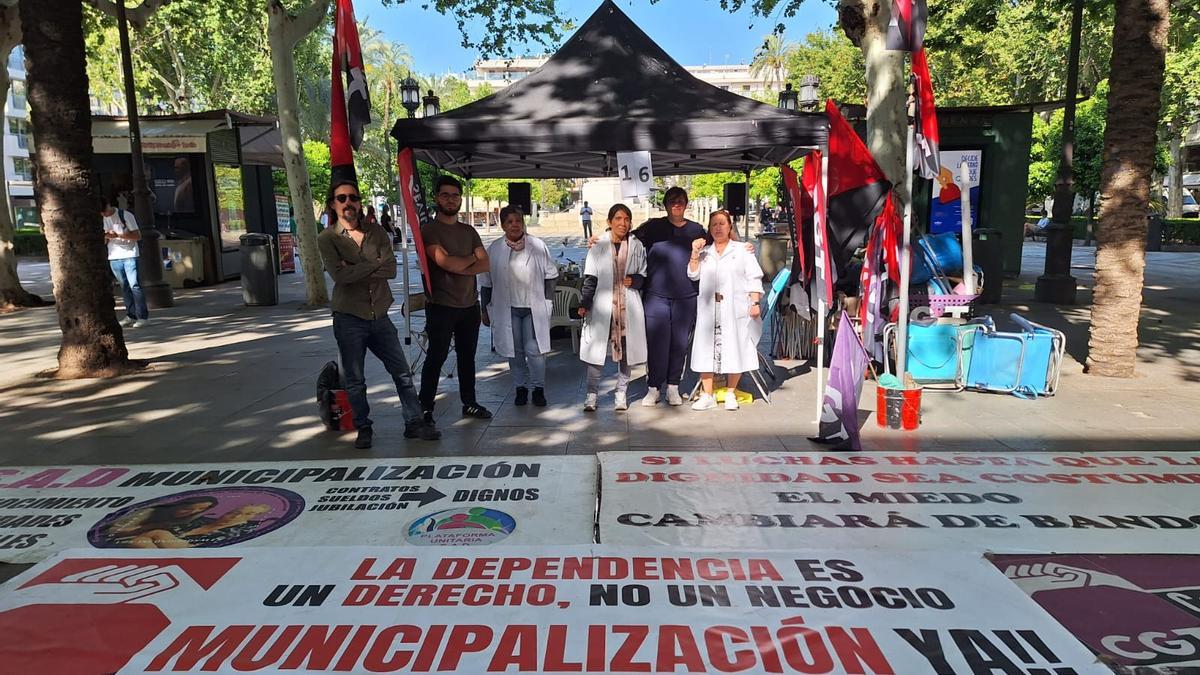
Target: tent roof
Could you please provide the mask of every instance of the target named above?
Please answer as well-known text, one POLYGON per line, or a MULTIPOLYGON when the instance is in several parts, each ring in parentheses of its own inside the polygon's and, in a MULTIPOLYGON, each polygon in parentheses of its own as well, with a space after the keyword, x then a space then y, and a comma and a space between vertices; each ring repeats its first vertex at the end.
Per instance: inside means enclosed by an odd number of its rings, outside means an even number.
POLYGON ((655 175, 693 174, 771 166, 799 157, 827 144, 827 123, 823 114, 790 112, 726 91, 697 79, 671 58, 611 1, 607 0, 545 64, 527 76, 489 97, 430 118, 397 120, 391 132, 402 147, 412 147, 417 157, 449 171, 472 177, 584 177, 614 175, 616 151, 651 150, 655 175))

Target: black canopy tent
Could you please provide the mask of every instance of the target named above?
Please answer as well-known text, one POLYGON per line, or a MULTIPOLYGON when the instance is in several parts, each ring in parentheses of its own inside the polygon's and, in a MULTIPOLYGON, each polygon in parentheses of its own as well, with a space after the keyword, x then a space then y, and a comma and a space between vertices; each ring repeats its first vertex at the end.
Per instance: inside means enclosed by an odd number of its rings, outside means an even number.
POLYGON ((434 117, 397 120, 391 132, 401 148, 412 148, 416 157, 444 170, 468 177, 565 178, 613 175, 617 151, 651 150, 654 175, 679 175, 747 170, 785 163, 827 145, 827 123, 824 114, 792 112, 750 99, 698 80, 669 56, 611 1, 607 0, 544 65, 496 94, 434 117))

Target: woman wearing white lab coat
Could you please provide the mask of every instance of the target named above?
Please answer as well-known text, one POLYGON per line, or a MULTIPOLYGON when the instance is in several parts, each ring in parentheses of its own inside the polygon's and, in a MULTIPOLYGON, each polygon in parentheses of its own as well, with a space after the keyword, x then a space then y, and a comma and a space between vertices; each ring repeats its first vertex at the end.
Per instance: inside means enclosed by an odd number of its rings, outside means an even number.
POLYGON ((632 220, 631 210, 623 204, 615 204, 608 213, 609 234, 601 237, 589 251, 584 265, 584 283, 579 313, 584 320, 581 338, 580 357, 589 366, 584 411, 595 411, 597 406, 599 377, 609 355, 619 365, 615 399, 615 410, 628 409, 626 390, 631 373, 631 366, 647 362, 645 316, 639 292, 646 273, 646 252, 640 241, 628 236, 632 220))
POLYGON ((703 239, 695 239, 688 268, 689 278, 699 281, 697 316, 690 362, 692 369, 700 374, 704 394, 693 405, 693 410, 707 410, 717 406, 713 393, 713 375, 718 372, 726 375, 727 394, 725 401, 727 411, 739 408, 734 393, 741 374, 758 368, 757 344, 763 331, 759 301, 763 293, 762 279, 763 273, 753 253, 731 239, 733 230, 731 216, 727 211, 719 210, 711 214, 709 222, 710 245, 703 239))
POLYGON ((531 388, 534 405, 541 407, 547 404, 545 396, 545 356, 551 348, 549 323, 558 271, 544 242, 526 233, 523 213, 517 207, 509 206, 501 210, 500 217, 505 236, 492 242, 487 249, 491 265, 489 272, 479 275, 483 308, 482 321, 492 328, 494 349, 508 359, 516 390, 514 404, 526 405, 531 388))

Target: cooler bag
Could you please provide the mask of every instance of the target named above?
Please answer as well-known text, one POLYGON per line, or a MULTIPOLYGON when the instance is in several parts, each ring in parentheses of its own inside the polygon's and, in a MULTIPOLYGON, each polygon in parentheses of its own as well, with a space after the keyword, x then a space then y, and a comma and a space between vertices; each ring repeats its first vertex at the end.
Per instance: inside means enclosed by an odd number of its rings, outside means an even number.
POLYGON ((971 389, 1007 393, 1033 398, 1054 395, 1058 385, 1066 340, 1061 332, 1029 321, 1013 313, 1010 317, 1020 328, 1020 332, 1000 332, 984 326, 976 326, 971 353, 970 365, 967 371, 966 386, 971 389))

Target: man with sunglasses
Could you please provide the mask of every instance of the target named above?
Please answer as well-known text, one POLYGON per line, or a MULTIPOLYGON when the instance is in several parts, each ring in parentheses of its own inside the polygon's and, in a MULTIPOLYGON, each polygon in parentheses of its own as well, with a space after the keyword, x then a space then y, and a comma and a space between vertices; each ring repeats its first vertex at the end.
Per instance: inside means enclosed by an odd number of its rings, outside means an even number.
POLYGON ((492 413, 477 402, 475 386, 475 357, 481 322, 481 311, 478 301, 475 275, 489 271, 490 265, 487 253, 475 228, 458 220, 462 197, 462 185, 456 178, 442 174, 435 183, 436 219, 422 226, 421 233, 429 265, 428 294, 426 309, 426 330, 429 342, 421 379, 420 400, 426 421, 432 421, 435 400, 442 367, 448 355, 452 338, 455 346, 463 417, 491 419, 492 413))
POLYGON ((364 449, 372 447, 373 435, 365 384, 365 356, 368 349, 381 360, 395 383, 405 418, 405 438, 437 439, 442 436, 430 419, 423 419, 411 371, 400 343, 396 327, 388 316, 388 311, 393 302, 389 281, 397 276, 397 265, 390 237, 378 223, 369 223, 363 218, 360 192, 355 181, 334 180, 327 197, 326 210, 333 224, 318 235, 318 244, 324 267, 334 281, 332 301, 333 325, 355 427, 359 430, 354 447, 364 449))

